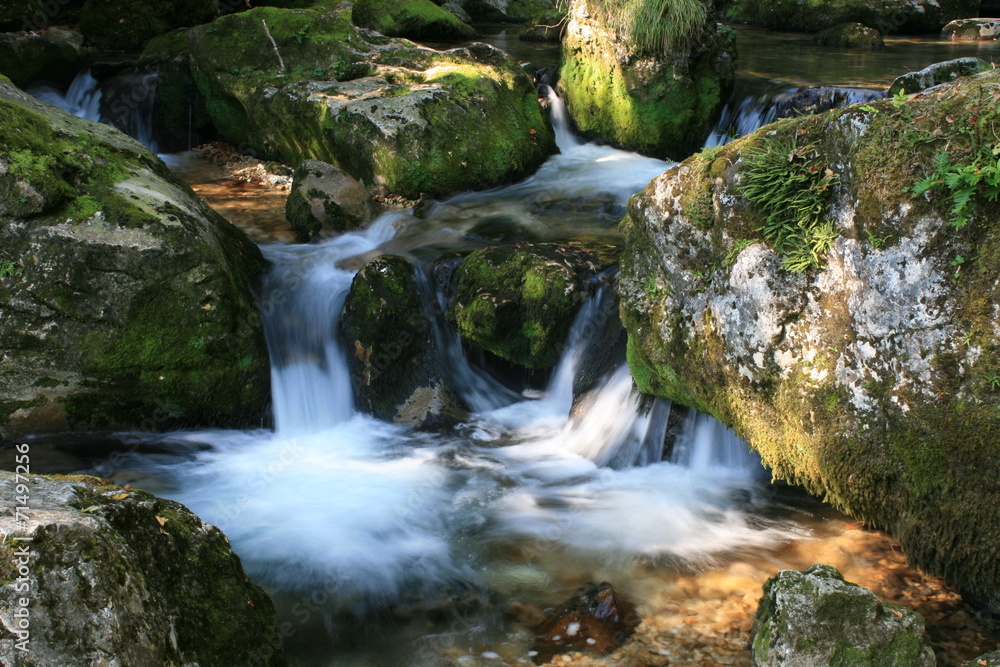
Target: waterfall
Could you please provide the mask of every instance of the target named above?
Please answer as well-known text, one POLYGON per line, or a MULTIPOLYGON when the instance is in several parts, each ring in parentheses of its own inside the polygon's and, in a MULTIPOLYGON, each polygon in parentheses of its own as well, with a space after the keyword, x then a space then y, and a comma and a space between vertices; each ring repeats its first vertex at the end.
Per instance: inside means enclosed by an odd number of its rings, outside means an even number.
POLYGON ((546 96, 550 106, 550 117, 555 136, 556 144, 560 151, 565 152, 584 144, 572 131, 570 118, 564 102, 551 86, 546 86, 547 90, 546 96))
POLYGON ((747 444, 732 431, 710 416, 690 410, 674 446, 671 462, 702 473, 718 472, 722 474, 733 474, 751 477, 763 473, 759 456, 750 450, 747 444))
POLYGON ((26 92, 43 102, 56 106, 78 117, 97 122, 101 121, 100 107, 102 94, 99 82, 91 75, 89 67, 81 71, 74 79, 65 93, 50 84, 40 83, 31 85, 26 88, 26 92))

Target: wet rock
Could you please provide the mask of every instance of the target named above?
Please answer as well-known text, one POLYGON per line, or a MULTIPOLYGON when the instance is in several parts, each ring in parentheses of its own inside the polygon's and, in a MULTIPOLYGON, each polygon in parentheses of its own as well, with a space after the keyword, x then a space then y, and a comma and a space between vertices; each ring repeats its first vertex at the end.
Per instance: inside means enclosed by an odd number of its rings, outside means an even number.
POLYGON ((575 651, 594 653, 601 655, 611 653, 633 633, 640 620, 635 614, 634 607, 617 593, 609 584, 603 583, 596 586, 586 587, 577 592, 571 599, 550 613, 540 627, 532 648, 535 653, 533 658, 536 664, 548 663, 555 655, 575 651))
POLYGON ((365 185, 416 200, 423 193, 434 196, 475 189, 483 189, 521 178, 538 167, 555 149, 553 133, 538 104, 533 84, 514 59, 485 43, 441 52, 354 27, 346 10, 284 10, 264 7, 227 16, 188 31, 193 74, 217 129, 230 142, 263 157, 294 165, 311 158, 337 165, 365 185))
POLYGON ((363 186, 338 167, 317 160, 305 160, 294 172, 292 186, 286 205, 286 216, 301 242, 305 242, 362 228, 378 214, 380 208, 363 186))
POLYGON ((775 96, 772 106, 775 118, 792 118, 820 113, 852 104, 871 101, 885 97, 884 91, 861 89, 822 87, 811 87, 775 96))
POLYGON ((476 251, 467 256, 456 271, 456 295, 447 315, 463 339, 513 363, 534 369, 551 367, 557 363, 579 305, 589 294, 588 280, 605 267, 598 256, 576 246, 545 243, 490 247, 476 251))
POLYGON ((823 30, 813 37, 813 42, 821 46, 863 49, 868 50, 884 50, 884 42, 881 33, 877 30, 860 23, 842 23, 823 30))
MULTIPOLYGON (((1000 609, 1000 490, 994 482, 1000 475, 994 444, 1000 437, 1000 414, 995 410, 999 372, 1000 252, 1000 212, 989 188, 973 189, 968 200, 942 183, 917 196, 913 185, 938 173, 996 163, 989 146, 968 131, 1000 123, 999 107, 980 97, 1000 81, 1000 72, 991 70, 936 87, 905 100, 877 100, 813 116, 782 120, 724 146, 693 157, 653 180, 645 191, 633 197, 621 228, 626 240, 619 281, 630 368, 640 389, 712 415, 747 439, 776 478, 800 485, 852 515, 884 527, 900 541, 911 562, 941 576, 971 598, 1000 609), (816 235, 783 244, 760 233, 772 202, 804 198, 814 205, 816 235), (966 221, 956 219, 955 208, 965 200, 966 221), (942 153, 953 166, 940 166, 942 153), (755 193, 750 186, 768 184, 755 193)), ((798 223, 778 215, 774 224, 793 229, 798 223)))
POLYGON ((256 664, 275 667, 284 664, 273 604, 263 590, 250 582, 225 536, 179 504, 136 489, 125 488, 91 477, 29 477, 20 491, 12 473, 0 472, 0 533, 6 538, 0 547, 4 571, 0 594, 4 640, 0 640, 0 663, 21 664, 16 647, 17 609, 26 608, 30 619, 30 664, 49 667, 76 665, 256 664), (14 518, 15 497, 29 496, 30 514, 22 525, 14 518), (21 551, 26 552, 24 572, 14 572, 21 551))
POLYGON ((979 10, 979 0, 884 0, 876 3, 865 0, 803 0, 791 3, 779 3, 772 0, 742 0, 728 3, 738 11, 738 18, 751 24, 778 30, 789 30, 807 32, 818 32, 845 22, 857 22, 876 29, 884 34, 898 33, 937 32, 948 22, 956 19, 976 16, 979 10))
POLYGON ((160 0, 151 4, 134 2, 130 0, 86 0, 80 16, 80 29, 91 43, 104 49, 122 51, 139 51, 153 37, 166 33, 176 28, 195 25, 212 20, 218 13, 219 6, 217 0, 160 0))
POLYGON ((656 157, 681 159, 700 147, 731 91, 734 78, 735 34, 729 29, 717 26, 709 9, 704 9, 699 19, 692 22, 687 32, 666 47, 661 39, 651 44, 638 42, 632 33, 614 27, 618 21, 611 10, 591 11, 588 2, 576 0, 571 6, 563 40, 563 63, 560 73, 559 87, 575 125, 582 135, 656 157))
POLYGON ((0 125, 10 129, 0 150, 0 386, 0 434, 11 438, 30 432, 127 428, 156 430, 187 426, 242 426, 261 423, 269 398, 268 356, 251 287, 265 267, 262 255, 246 236, 215 213, 142 145, 111 127, 79 119, 0 83, 0 125))
POLYGON ((51 29, 45 35, 30 33, 0 33, 0 74, 8 77, 16 85, 23 87, 40 79, 60 83, 69 82, 80 69, 86 55, 80 39, 80 34, 75 31, 51 29))
POLYGON ((884 602, 869 590, 845 581, 836 569, 823 565, 815 565, 803 572, 784 569, 765 583, 763 597, 754 619, 752 650, 754 664, 760 667, 820 667, 839 664, 862 665, 884 665, 888 667, 934 667, 936 660, 925 635, 924 620, 919 614, 904 607, 884 602))
POLYGON ((983 655, 964 664, 963 667, 1000 667, 1000 651, 994 651, 983 655))
POLYGON ((476 31, 454 14, 428 0, 357 0, 353 6, 352 19, 356 25, 374 30, 390 37, 402 37, 433 40, 453 40, 468 39, 476 35, 476 31))
POLYGON ((438 364, 432 325, 417 286, 413 268, 403 257, 384 255, 367 262, 355 277, 343 313, 342 334, 348 354, 349 366, 359 409, 378 418, 425 428, 449 427, 463 416, 464 412, 448 387, 438 364))
POLYGON ((996 40, 1000 35, 1000 19, 984 18, 973 18, 971 19, 960 19, 949 22, 942 30, 942 37, 955 41, 987 41, 996 40))
POLYGON ((933 64, 919 71, 907 73, 896 78, 890 87, 888 95, 892 96, 901 93, 912 94, 940 84, 952 81, 960 77, 977 73, 985 70, 990 67, 989 63, 979 58, 973 57, 964 57, 933 64))

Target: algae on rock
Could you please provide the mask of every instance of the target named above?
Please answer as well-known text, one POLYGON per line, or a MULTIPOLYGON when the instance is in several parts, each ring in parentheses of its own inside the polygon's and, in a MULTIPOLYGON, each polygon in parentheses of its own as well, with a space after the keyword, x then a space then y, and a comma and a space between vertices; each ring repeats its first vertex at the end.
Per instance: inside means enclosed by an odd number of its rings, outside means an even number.
POLYGON ((1000 610, 1000 463, 1000 411, 996 409, 1000 374, 1000 225, 1000 205, 985 182, 967 192, 969 223, 957 229, 951 222, 955 194, 942 187, 914 196, 913 185, 939 169, 942 158, 957 170, 974 167, 997 141, 989 128, 1000 122, 1000 102, 989 91, 1000 82, 1000 72, 990 71, 935 88, 905 101, 881 100, 774 123, 747 137, 694 156, 660 176, 632 200, 622 226, 626 241, 621 274, 622 317, 629 334, 629 363, 639 388, 713 415, 751 443, 777 478, 798 484, 853 515, 892 532, 914 563, 942 576, 979 601, 1000 610), (828 187, 817 220, 836 234, 816 267, 792 273, 762 235, 768 212, 744 190, 749 155, 767 145, 809 150, 816 175, 831 171, 830 179, 802 179, 802 188, 828 187))
POLYGON ((428 0, 357 0, 352 9, 352 19, 356 25, 374 30, 390 37, 420 38, 430 40, 467 39, 476 35, 476 31, 452 13, 428 0))
POLYGON ((716 25, 711 8, 699 0, 678 0, 665 5, 678 8, 658 17, 642 15, 630 21, 620 19, 643 6, 660 6, 647 0, 617 0, 602 10, 597 0, 573 0, 563 42, 563 59, 559 87, 574 123, 583 135, 655 157, 682 159, 702 145, 731 90, 734 79, 735 36, 730 29, 716 25))
POLYGON ((40 102, 4 82, 0 85, 0 264, 11 267, 0 276, 0 436, 11 437, 30 432, 116 428, 164 429, 184 425, 240 426, 260 423, 267 405, 269 381, 267 352, 251 288, 265 264, 257 247, 192 193, 149 150, 111 127, 80 119, 40 102))
POLYGON ((537 168, 555 149, 553 133, 539 106, 533 83, 517 62, 498 49, 482 44, 441 52, 358 29, 350 21, 348 12, 332 10, 288 10, 260 8, 226 17, 188 31, 193 74, 217 129, 226 139, 261 156, 293 165, 312 158, 339 166, 366 185, 413 198, 486 188, 521 178, 537 168))

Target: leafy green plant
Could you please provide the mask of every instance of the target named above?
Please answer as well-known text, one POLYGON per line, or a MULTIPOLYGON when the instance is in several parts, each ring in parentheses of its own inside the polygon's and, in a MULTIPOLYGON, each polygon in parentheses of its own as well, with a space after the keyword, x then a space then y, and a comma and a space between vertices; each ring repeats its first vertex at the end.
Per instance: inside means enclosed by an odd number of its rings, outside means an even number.
POLYGON ((308 33, 311 28, 311 24, 306 24, 300 28, 300 29, 294 36, 297 42, 301 45, 308 37, 308 33))
POLYGON ((890 99, 893 107, 897 109, 904 105, 908 100, 909 96, 903 89, 899 89, 890 99))
POLYGON ((880 249, 891 239, 891 235, 880 237, 874 234, 869 228, 865 230, 869 244, 876 249, 880 249))
POLYGON ((9 260, 0 260, 0 279, 19 275, 22 273, 22 269, 14 262, 9 260))
POLYGON ((989 386, 992 391, 996 391, 1000 390, 1000 375, 992 374, 994 375, 987 375, 985 378, 989 386))
POLYGON ((739 254, 745 249, 754 243, 754 241, 750 239, 736 239, 726 256, 724 260, 724 265, 728 267, 732 266, 739 254))
POLYGON ((967 224, 974 209, 975 203, 973 198, 977 193, 990 202, 995 202, 1000 196, 1000 158, 994 163, 977 159, 970 163, 962 165, 953 164, 947 152, 942 150, 935 158, 933 172, 915 183, 910 191, 913 196, 919 196, 931 190, 945 190, 951 206, 949 212, 951 217, 949 221, 955 229, 959 229, 967 224))
POLYGON ((667 292, 666 288, 660 286, 655 276, 650 275, 645 277, 640 283, 647 297, 654 299, 660 299, 666 296, 667 292))
POLYGON ((795 139, 765 137, 764 141, 744 153, 742 179, 740 191, 763 217, 762 223, 756 231, 778 252, 785 255, 784 264, 787 270, 798 272, 822 266, 822 257, 838 235, 832 223, 824 219, 831 187, 838 181, 836 174, 824 164, 818 151, 814 145, 797 146, 795 139))

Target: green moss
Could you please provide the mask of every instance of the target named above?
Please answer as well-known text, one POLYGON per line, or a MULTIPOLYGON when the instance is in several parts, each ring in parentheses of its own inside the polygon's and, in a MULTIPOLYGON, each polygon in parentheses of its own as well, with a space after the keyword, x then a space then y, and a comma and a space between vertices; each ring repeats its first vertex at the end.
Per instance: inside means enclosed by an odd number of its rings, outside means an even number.
POLYGON ((476 31, 451 13, 428 0, 358 0, 354 5, 352 11, 353 20, 356 25, 375 30, 387 36, 432 39, 466 39, 475 35, 476 31))

